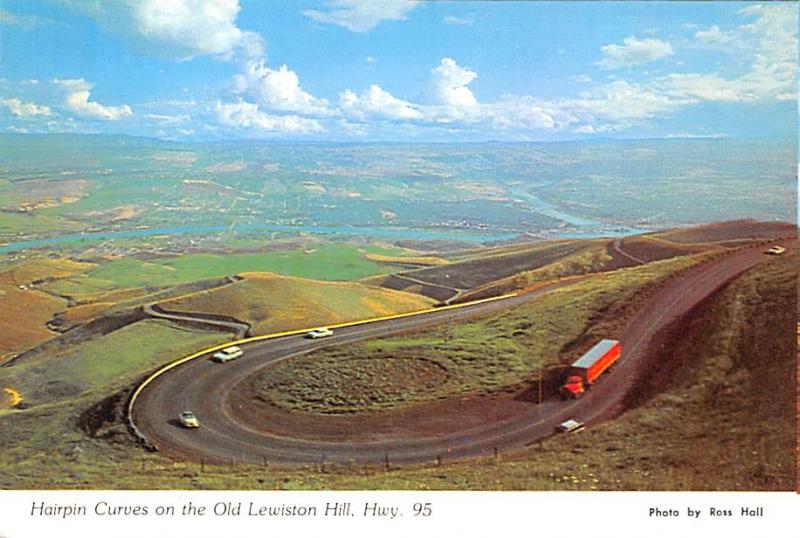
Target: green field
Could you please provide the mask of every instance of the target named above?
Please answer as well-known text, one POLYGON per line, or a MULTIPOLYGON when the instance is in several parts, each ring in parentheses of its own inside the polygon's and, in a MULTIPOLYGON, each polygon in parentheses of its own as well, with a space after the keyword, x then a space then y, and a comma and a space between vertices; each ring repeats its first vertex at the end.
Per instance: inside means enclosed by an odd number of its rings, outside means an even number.
POLYGON ((0 212, 0 245, 4 242, 10 242, 23 231, 25 235, 34 234, 41 234, 74 231, 81 226, 70 221, 62 219, 57 219, 44 215, 32 213, 28 214, 4 212, 0 212))
POLYGON ((282 250, 257 253, 189 254, 177 257, 159 258, 145 261, 134 258, 121 258, 102 263, 98 267, 83 274, 54 282, 48 286, 49 290, 62 295, 78 296, 91 293, 129 288, 152 288, 170 286, 246 272, 269 272, 318 280, 337 281, 348 281, 389 272, 391 268, 364 258, 364 253, 394 255, 405 251, 400 249, 371 246, 360 247, 343 243, 320 243, 311 245, 304 249, 282 250))

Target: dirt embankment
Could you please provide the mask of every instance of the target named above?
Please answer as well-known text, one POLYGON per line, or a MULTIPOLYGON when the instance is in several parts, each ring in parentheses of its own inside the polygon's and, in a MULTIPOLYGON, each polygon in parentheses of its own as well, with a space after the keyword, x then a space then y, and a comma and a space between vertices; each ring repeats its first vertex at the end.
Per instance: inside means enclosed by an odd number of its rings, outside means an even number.
POLYGON ((501 255, 483 257, 438 267, 429 268, 403 273, 416 279, 435 284, 464 290, 476 288, 487 283, 509 277, 521 272, 533 270, 544 266, 566 256, 573 254, 587 247, 585 242, 576 241, 568 243, 554 245, 549 247, 501 255))
POLYGON ((737 242, 745 240, 750 241, 771 240, 780 238, 797 236, 797 226, 793 224, 784 222, 762 222, 751 220, 737 220, 697 226, 684 229, 678 229, 652 234, 655 237, 678 243, 717 243, 733 241, 737 242))

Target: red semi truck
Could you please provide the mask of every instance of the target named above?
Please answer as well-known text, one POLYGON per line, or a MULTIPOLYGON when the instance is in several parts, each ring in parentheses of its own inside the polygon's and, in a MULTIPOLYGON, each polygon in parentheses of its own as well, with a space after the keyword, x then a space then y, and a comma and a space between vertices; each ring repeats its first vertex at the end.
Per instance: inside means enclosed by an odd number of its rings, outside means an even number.
POLYGON ((620 342, 616 340, 603 339, 594 346, 575 362, 571 366, 564 384, 559 391, 563 397, 576 399, 581 397, 587 388, 594 384, 597 378, 612 366, 620 358, 620 342))

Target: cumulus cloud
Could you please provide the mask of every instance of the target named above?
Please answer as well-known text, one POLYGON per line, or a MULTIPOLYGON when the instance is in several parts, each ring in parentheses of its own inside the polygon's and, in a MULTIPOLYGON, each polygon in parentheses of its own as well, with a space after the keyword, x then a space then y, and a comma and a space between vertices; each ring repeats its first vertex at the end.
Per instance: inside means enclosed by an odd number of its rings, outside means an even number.
POLYGON ((631 36, 624 39, 622 45, 610 44, 600 47, 604 58, 596 64, 605 69, 616 69, 644 64, 673 55, 672 46, 668 42, 650 38, 641 40, 631 36))
POLYGON ((263 60, 248 62, 243 72, 235 76, 233 80, 233 88, 236 93, 250 95, 265 109, 284 112, 294 112, 305 115, 329 115, 327 100, 317 98, 302 89, 297 74, 284 65, 277 69, 266 67, 263 60))
POLYGON ((346 116, 356 119, 362 120, 372 117, 376 118, 400 120, 422 120, 424 116, 419 106, 395 97, 374 83, 364 92, 360 96, 350 90, 346 90, 340 94, 340 109, 346 116))
POLYGON ((686 73, 682 74, 673 73, 655 82, 655 86, 668 95, 702 100, 719 101, 736 101, 741 99, 738 84, 713 74, 686 73))
POLYGON ((784 100, 796 100, 797 90, 797 59, 798 39, 797 10, 794 4, 779 4, 777 5, 755 5, 744 8, 739 13, 753 21, 742 27, 743 39, 753 43, 751 55, 753 64, 751 71, 741 78, 745 93, 758 98, 773 97, 784 100))
POLYGON ((117 121, 134 115, 129 105, 111 106, 103 105, 96 102, 90 101, 92 84, 82 79, 68 79, 64 80, 54 79, 53 82, 65 89, 67 92, 65 99, 65 103, 68 108, 79 116, 86 118, 103 120, 108 121, 117 121))
MULTIPOLYGON (((210 55, 219 60, 231 62, 238 66, 239 73, 233 77, 231 86, 240 99, 233 103, 218 103, 214 116, 223 126, 289 133, 316 132, 322 128, 318 120, 304 116, 322 116, 330 114, 326 100, 316 98, 301 88, 298 75, 285 65, 277 69, 268 68, 264 59, 266 44, 259 34, 241 29, 236 22, 240 7, 238 0, 120 0, 113 2, 99 0, 64 0, 75 8, 91 16, 105 29, 126 39, 146 53, 183 60, 210 55)), ((89 100, 91 86, 82 81, 62 81, 62 85, 70 87, 66 105, 81 116, 111 120, 133 115, 128 105, 117 107, 104 106, 89 100)), ((185 122, 182 116, 151 114, 146 119, 164 126, 185 122)))
POLYGON ((317 119, 305 118, 295 115, 273 115, 260 110, 258 104, 241 101, 234 103, 222 103, 218 101, 215 110, 217 119, 220 124, 229 127, 272 133, 295 134, 304 134, 324 131, 321 125, 317 119))
POLYGON ((766 100, 795 100, 797 95, 797 13, 793 5, 753 5, 740 10, 739 14, 749 20, 746 24, 729 30, 722 30, 717 25, 695 33, 695 41, 701 45, 732 53, 749 64, 748 70, 736 76, 725 77, 712 73, 674 73, 652 83, 654 87, 669 95, 703 100, 728 102, 766 100))
POLYGON ((552 130, 578 120, 566 109, 527 96, 506 96, 495 102, 480 104, 468 86, 478 76, 476 72, 460 66, 453 58, 443 58, 438 65, 430 70, 429 77, 421 91, 422 102, 417 103, 397 98, 375 83, 360 95, 348 90, 340 94, 338 110, 350 120, 366 123, 373 120, 428 126, 446 125, 453 129, 472 128, 483 126, 488 130, 509 132, 513 131, 552 130))
POLYGON ((238 0, 119 0, 112 2, 101 0, 65 0, 68 4, 94 18, 99 24, 112 33, 125 37, 141 50, 159 56, 172 57, 185 60, 204 55, 231 55, 239 48, 254 56, 263 53, 263 41, 258 34, 241 30, 235 22, 240 9, 238 0))
POLYGON ((476 72, 459 66, 452 58, 443 58, 438 66, 431 69, 428 90, 428 97, 434 103, 453 107, 458 109, 474 107, 478 102, 468 86, 477 76, 476 72))
POLYGON ((426 83, 420 92, 422 103, 415 103, 397 98, 375 83, 359 95, 349 89, 340 94, 339 109, 344 115, 353 119, 363 120, 373 118, 434 123, 448 123, 460 121, 476 120, 480 113, 480 106, 468 85, 478 76, 474 71, 459 66, 456 61, 450 58, 443 58, 438 66, 431 69, 426 83))
POLYGON ((478 121, 485 121, 494 129, 502 131, 538 131, 542 130, 549 131, 560 127, 573 121, 570 113, 565 110, 560 110, 558 105, 538 100, 531 96, 507 96, 496 102, 481 105, 478 121))
POLYGON ((306 10, 302 13, 307 17, 319 23, 338 25, 354 32, 367 32, 386 20, 405 20, 409 12, 416 7, 419 2, 412 0, 333 0, 328 2, 325 10, 306 10))
POLYGON ((662 116, 672 112, 689 102, 665 94, 647 84, 637 84, 621 80, 617 80, 594 88, 582 94, 579 98, 565 101, 564 105, 588 114, 593 117, 599 117, 616 122, 626 122, 662 116))
POLYGON ((52 111, 47 105, 40 105, 30 102, 24 102, 17 98, 0 98, 0 105, 6 106, 12 115, 23 118, 39 116, 52 116, 52 111))

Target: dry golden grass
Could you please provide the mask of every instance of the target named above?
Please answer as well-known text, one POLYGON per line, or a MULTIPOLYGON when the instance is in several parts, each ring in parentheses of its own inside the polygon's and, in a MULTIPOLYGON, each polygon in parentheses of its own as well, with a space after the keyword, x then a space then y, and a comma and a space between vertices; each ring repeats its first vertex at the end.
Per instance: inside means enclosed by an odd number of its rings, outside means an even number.
POLYGON ((61 314, 60 318, 66 321, 70 326, 79 325, 91 321, 104 312, 115 306, 116 303, 110 302, 98 302, 78 306, 68 309, 61 314))
POLYGON ((449 262, 443 258, 432 256, 391 256, 376 254, 366 254, 364 258, 380 263, 404 265, 432 266, 447 265, 449 262))
POLYGON ((67 301, 27 287, 33 282, 47 278, 68 276, 92 267, 93 265, 65 259, 43 259, 27 261, 10 267, 0 273, 0 307, 2 311, 0 318, 0 362, 13 355, 50 339, 55 334, 44 325, 57 313, 66 309, 67 301))
POLYGON ((161 302, 160 306, 168 310, 184 312, 198 312, 231 316, 251 324, 255 334, 309 327, 420 310, 432 306, 433 300, 418 295, 350 282, 330 282, 283 276, 271 273, 241 273, 244 280, 217 288, 195 293, 161 302))
POLYGON ((0 285, 12 285, 29 284, 35 281, 50 278, 61 278, 86 271, 95 267, 95 264, 80 262, 65 258, 59 258, 57 259, 39 259, 29 260, 12 266, 0 272, 0 285))
POLYGON ((47 329, 45 325, 56 313, 66 308, 66 301, 45 294, 37 291, 25 291, 0 285, 0 292, 3 314, 0 318, 0 360, 29 348, 51 338, 55 334, 47 329))

